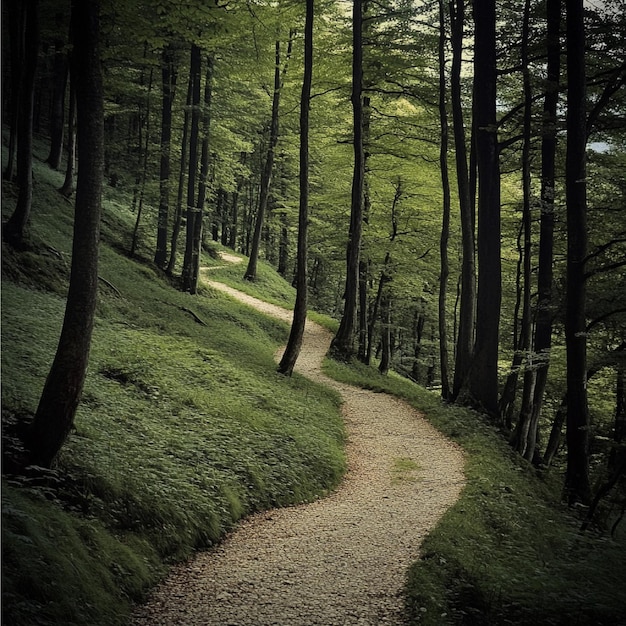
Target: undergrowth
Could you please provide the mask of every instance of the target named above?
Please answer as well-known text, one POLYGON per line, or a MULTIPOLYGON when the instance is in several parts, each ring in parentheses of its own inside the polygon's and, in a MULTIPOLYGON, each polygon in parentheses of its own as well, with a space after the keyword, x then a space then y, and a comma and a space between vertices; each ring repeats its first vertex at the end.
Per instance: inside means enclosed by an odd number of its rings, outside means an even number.
POLYGON ((592 533, 580 534, 580 517, 560 503, 560 476, 539 473, 512 451, 484 418, 473 411, 445 404, 433 393, 395 375, 382 376, 374 369, 358 364, 348 365, 326 360, 325 373, 339 380, 402 397, 424 413, 441 432, 460 444, 466 453, 466 484, 461 497, 424 541, 421 559, 411 568, 406 582, 407 608, 410 623, 437 626, 448 624, 487 625, 626 625, 626 538, 622 535, 614 538, 592 533))
MULTIPOLYGON (((19 456, 19 436, 33 415, 58 342, 68 278, 73 206, 59 196, 60 176, 36 160, 36 186, 28 245, 21 252, 3 247, 2 320, 2 391, 5 476, 2 489, 3 623, 21 626, 56 624, 109 626, 126 623, 133 602, 139 601, 166 571, 167 565, 218 542, 241 517, 255 511, 315 499, 336 486, 344 470, 343 433, 338 396, 296 375, 289 379, 277 374, 272 354, 287 337, 288 327, 203 287, 197 297, 182 293, 147 261, 148 248, 139 248, 139 259, 129 260, 126 250, 134 220, 128 197, 108 189, 103 212, 99 299, 88 374, 74 428, 54 470, 31 469, 24 475, 10 474, 12 456, 19 456)), ((291 288, 275 277, 254 284, 260 297, 286 300, 291 288)), ((4 199, 5 212, 14 207, 15 189, 7 184, 4 199)), ((261 263, 261 276, 274 276, 267 266, 261 263)))

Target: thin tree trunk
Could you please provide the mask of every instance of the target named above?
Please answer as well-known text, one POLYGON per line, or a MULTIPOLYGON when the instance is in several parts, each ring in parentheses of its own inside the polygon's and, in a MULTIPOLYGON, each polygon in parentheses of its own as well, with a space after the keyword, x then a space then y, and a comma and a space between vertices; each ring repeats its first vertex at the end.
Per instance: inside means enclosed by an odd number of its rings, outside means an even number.
POLYGON ((103 119, 104 113, 102 79, 99 52, 99 2, 95 0, 75 0, 72 11, 73 31, 72 76, 76 85, 78 150, 80 169, 77 186, 71 270, 66 309, 58 348, 44 387, 32 426, 29 447, 31 464, 49 467, 53 462, 70 431, 81 394, 87 369, 96 304, 98 277, 98 248, 103 170, 104 138, 103 119))
POLYGON ((350 360, 354 352, 354 332, 357 304, 358 278, 363 212, 364 164, 363 131, 363 100, 362 96, 363 66, 363 52, 362 31, 363 25, 362 0, 355 0, 353 4, 353 42, 352 87, 354 169, 353 174, 351 200, 351 215, 347 251, 347 266, 344 295, 344 309, 339 328, 331 344, 331 352, 335 358, 342 360, 350 360))
POLYGON ((172 114, 172 109, 175 93, 177 78, 177 72, 175 64, 175 55, 172 47, 168 45, 163 49, 161 61, 162 96, 162 106, 160 150, 159 203, 156 244, 154 263, 161 268, 165 267, 167 258, 167 244, 168 234, 171 162, 172 114))
POLYGON ((279 372, 286 375, 291 375, 300 352, 305 326, 307 311, 307 286, 308 264, 307 244, 308 228, 308 190, 309 182, 308 178, 309 164, 309 111, 310 107, 313 61, 313 36, 314 0, 306 0, 305 40, 304 59, 304 73, 300 105, 300 127, 299 180, 300 184, 299 197, 299 213, 296 282, 296 300, 292 325, 287 346, 278 367, 279 372))
POLYGON ((391 359, 391 346, 392 342, 391 335, 391 299, 389 293, 384 293, 381 304, 381 358, 378 369, 382 375, 387 375, 390 367, 391 359))
POLYGON ((64 183, 59 191, 62 195, 68 198, 74 193, 75 189, 76 150, 76 91, 74 78, 70 76, 69 101, 67 141, 66 146, 67 158, 64 183))
POLYGON ((147 175, 149 152, 150 128, 151 102, 151 97, 153 81, 153 70, 151 69, 149 75, 145 117, 146 117, 145 130, 145 142, 142 151, 142 164, 140 174, 139 200, 136 219, 131 243, 130 254, 130 258, 134 257, 138 243, 139 231, 143 208, 147 175))
POLYGON ((576 502, 589 503, 591 496, 589 473, 589 428, 590 420, 588 407, 586 366, 587 356, 585 311, 586 307, 585 260, 587 252, 586 159, 586 86, 584 17, 583 0, 572 0, 566 4, 567 32, 567 73, 568 77, 567 102, 566 202, 567 206, 567 258, 565 336, 567 355, 567 432, 566 436, 568 453, 565 488, 570 505, 576 502))
POLYGON ((193 234, 191 261, 191 278, 189 291, 194 295, 197 291, 197 286, 199 274, 201 251, 204 208, 206 199, 209 165, 209 139, 211 116, 212 84, 213 80, 214 60, 210 55, 207 59, 207 69, 205 78, 204 97, 204 108, 202 116, 202 131, 201 164, 193 234))
POLYGON ((553 273, 555 178, 556 170, 555 165, 557 141, 557 114, 559 93, 561 0, 547 0, 546 8, 547 18, 547 32, 546 36, 547 54, 547 78, 543 112, 542 139, 540 240, 539 245, 538 278, 538 296, 535 327, 534 346, 537 362, 537 368, 533 399, 531 423, 531 433, 536 433, 542 409, 547 381, 552 337, 553 311, 552 293, 553 273))
POLYGON ((451 391, 449 377, 449 362, 447 328, 447 291, 449 272, 448 247, 450 230, 450 216, 451 208, 450 187, 448 167, 448 145, 449 135, 446 90, 445 55, 446 32, 445 25, 445 9, 443 0, 439 0, 439 107, 440 129, 440 166, 442 185, 443 202, 442 211, 442 225, 440 239, 440 265, 438 309, 439 352, 442 388, 441 393, 443 400, 451 398, 451 391))
MULTIPOLYGON (((67 56, 64 51, 65 43, 63 39, 57 38, 54 43, 53 74, 53 90, 50 123, 50 136, 51 142, 49 155, 46 161, 52 169, 56 170, 60 168, 63 149, 65 106, 65 97, 67 84, 68 70, 67 56)), ((62 21, 62 15, 57 13, 56 20, 56 25, 60 32, 62 21)))
POLYGON ((476 270, 474 222, 467 159, 467 151, 460 82, 462 61, 465 9, 465 0, 459 0, 450 3, 451 15, 451 36, 453 55, 451 73, 451 95, 457 179, 461 224, 462 246, 461 291, 452 398, 456 399, 466 384, 471 365, 474 336, 476 297, 476 270))
POLYGON ((258 206, 248 265, 244 276, 244 280, 256 281, 258 260, 262 235, 272 178, 275 150, 279 136, 279 111, 282 86, 292 48, 293 32, 290 32, 286 62, 281 75, 280 40, 275 41, 275 61, 274 84, 269 142, 262 173, 258 206))
POLYGON ((475 90, 474 111, 476 122, 476 149, 478 168, 479 195, 478 200, 478 282, 476 305, 476 337, 469 380, 469 394, 472 403, 495 418, 498 414, 498 364, 501 293, 500 210, 500 189, 499 148, 497 138, 496 99, 496 21, 495 0, 474 0, 475 36, 475 90))
POLYGON ((19 100, 19 111, 17 119, 17 184, 19 188, 17 203, 14 211, 4 227, 4 240, 18 246, 22 243, 30 216, 32 204, 33 186, 32 172, 33 154, 33 117, 35 82, 39 44, 38 0, 23 0, 23 6, 19 9, 24 12, 24 34, 23 57, 23 77, 20 81, 19 100))
POLYGON ((181 290, 193 292, 193 245, 196 225, 197 209, 195 205, 196 183, 198 172, 198 151, 200 124, 201 69, 201 51, 198 45, 192 44, 191 48, 189 81, 191 92, 191 119, 189 137, 189 149, 186 208, 186 241, 181 281, 181 290))

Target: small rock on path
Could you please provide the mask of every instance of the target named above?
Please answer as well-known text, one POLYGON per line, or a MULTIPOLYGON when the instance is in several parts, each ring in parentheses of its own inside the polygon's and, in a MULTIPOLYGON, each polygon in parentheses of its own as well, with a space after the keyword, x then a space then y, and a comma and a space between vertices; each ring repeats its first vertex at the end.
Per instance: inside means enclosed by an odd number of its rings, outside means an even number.
MULTIPOLYGON (((330 332, 308 320, 302 349, 295 371, 340 391, 348 438, 347 447, 348 471, 340 487, 329 496, 316 502, 255 514, 241 523, 216 549, 196 555, 190 562, 175 567, 166 581, 155 590, 148 603, 137 608, 132 621, 133 626, 345 626, 398 625, 403 623, 403 590, 407 568, 419 558, 421 541, 456 500, 464 484, 462 451, 430 425, 422 415, 405 402, 385 394, 368 391, 333 381, 320 371, 331 340, 330 332)), ((293 313, 249 296, 220 283, 208 280, 208 284, 264 312, 290 322, 293 313)))

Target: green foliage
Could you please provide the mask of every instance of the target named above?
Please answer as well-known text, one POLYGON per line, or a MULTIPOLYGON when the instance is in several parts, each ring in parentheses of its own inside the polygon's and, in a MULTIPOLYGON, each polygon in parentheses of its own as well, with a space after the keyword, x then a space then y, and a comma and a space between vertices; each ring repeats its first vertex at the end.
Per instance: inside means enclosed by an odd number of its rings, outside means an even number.
MULTIPOLYGON (((273 354, 287 335, 288 327, 203 287, 199 296, 180 293, 152 267, 130 259, 108 243, 119 242, 133 221, 128 202, 117 192, 105 201, 100 276, 108 282, 101 285, 88 374, 74 428, 53 472, 30 470, 27 477, 12 477, 3 489, 3 609, 7 624, 125 624, 132 601, 139 600, 164 572, 164 564, 187 557, 192 550, 212 546, 244 515, 259 510, 318 498, 336 485, 344 471, 343 436, 338 397, 298 376, 286 378, 277 374, 273 354)), ((37 184, 29 248, 23 252, 4 250, 2 301, 2 398, 7 437, 23 429, 35 409, 55 349, 63 314, 71 236, 71 206, 52 189, 59 177, 36 162, 37 184)), ((294 291, 265 268, 254 288, 258 296, 286 303, 294 291)), ((16 449, 12 438, 6 451, 16 449)))
POLYGON ((458 442, 466 452, 466 486, 459 501, 449 510, 424 542, 421 559, 411 568, 407 581, 407 609, 411 616, 411 623, 438 626, 446 624, 542 624, 550 625, 623 623, 626 598, 623 583, 626 572, 624 535, 613 539, 579 532, 580 521, 571 511, 559 505, 560 479, 550 474, 542 475, 514 454, 482 416, 469 410, 444 404, 436 395, 397 376, 382 377, 376 370, 357 364, 350 366, 327 360, 324 368, 333 378, 402 397, 426 414, 429 420, 445 434, 458 442))

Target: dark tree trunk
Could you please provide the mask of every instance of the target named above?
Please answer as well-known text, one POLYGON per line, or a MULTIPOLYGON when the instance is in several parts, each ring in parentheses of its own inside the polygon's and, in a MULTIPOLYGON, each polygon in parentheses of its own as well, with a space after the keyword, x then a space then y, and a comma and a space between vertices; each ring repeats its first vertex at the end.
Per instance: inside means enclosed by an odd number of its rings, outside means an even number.
POLYGON ((269 142, 262 173, 258 206, 254 231, 252 239, 249 260, 244 279, 251 281, 256 280, 258 260, 265 216, 268 206, 268 201, 272 178, 275 150, 279 136, 279 112, 281 91, 292 47, 293 33, 290 33, 286 62, 281 75, 280 40, 275 41, 275 62, 274 85, 269 142))
POLYGON ((73 30, 72 78, 76 83, 78 151, 80 166, 76 194, 76 204, 70 281, 64 320, 56 355, 45 384, 33 423, 29 444, 31 464, 47 467, 51 465, 71 430, 75 413, 79 402, 87 369, 96 302, 98 279, 98 252, 103 166, 103 95, 99 48, 99 2, 95 0, 75 0, 72 12, 73 30))
POLYGON ((145 114, 145 139, 143 147, 140 144, 141 164, 141 168, 138 174, 140 182, 138 190, 138 199, 139 199, 135 224, 131 243, 130 254, 131 258, 135 256, 137 246, 138 246, 140 222, 142 217, 146 183, 148 171, 148 165, 150 141, 150 133, 151 127, 150 123, 151 109, 151 99, 153 80, 153 70, 150 68, 145 114))
POLYGON ((353 4, 353 51, 352 84, 353 130, 354 166, 351 199, 351 215, 347 249, 347 268, 344 295, 344 309, 339 328, 331 344, 331 352, 335 358, 342 360, 352 359, 354 352, 354 332, 357 304, 359 263, 363 214, 364 164, 363 131, 363 100, 362 96, 363 66, 363 52, 362 31, 363 25, 362 0, 355 0, 353 4))
POLYGON ((204 207, 206 200, 209 166, 209 132, 210 132, 212 89, 214 62, 213 57, 208 57, 204 91, 204 107, 202 117, 202 138, 200 175, 194 222, 191 257, 190 293, 195 294, 197 290, 201 253, 204 207))
POLYGON ((386 375, 390 369, 392 340, 391 335, 391 299, 389 293, 384 293, 382 298, 381 307, 381 358, 378 369, 382 375, 386 375))
POLYGON ((8 156, 7 165, 2 176, 9 181, 15 178, 18 128, 21 104, 20 99, 24 81, 24 76, 26 28, 27 4, 16 0, 11 0, 7 3, 7 22, 13 26, 9 31, 10 66, 9 109, 9 123, 10 131, 8 145, 8 156))
POLYGON ((364 364, 370 365, 372 356, 374 334, 375 326, 379 316, 379 312, 383 296, 384 287, 391 279, 387 272, 387 268, 390 262, 391 258, 390 252, 387 251, 381 272, 376 296, 373 303, 368 327, 367 340, 367 346, 364 364))
POLYGON ((178 240, 182 223, 182 218, 183 212, 182 207, 184 192, 185 173, 187 168, 188 144, 190 121, 190 115, 189 111, 191 107, 192 99, 193 82, 189 79, 186 98, 186 105, 184 115, 183 128, 180 153, 181 153, 179 170, 177 195, 175 213, 170 248, 170 254, 166 270, 166 274, 172 276, 174 271, 177 259, 178 240))
POLYGON ((547 18, 546 46, 547 50, 547 78, 543 112, 541 156, 541 206, 538 275, 538 297, 536 315, 534 341, 534 349, 537 361, 537 367, 531 419, 531 431, 536 433, 542 409, 550 361, 550 353, 552 338, 553 310, 554 306, 552 300, 554 231, 555 219, 554 212, 555 190, 555 165, 557 141, 557 113, 559 93, 561 0, 547 0, 546 8, 547 18))
POLYGON ((567 355, 567 431, 566 435, 568 455, 565 487, 569 504, 577 502, 589 503, 591 493, 589 477, 589 418, 586 367, 586 323, 585 316, 586 304, 585 259, 587 251, 586 162, 586 85, 584 17, 583 0, 572 0, 566 4, 567 31, 567 138, 566 171, 567 237, 567 261, 565 335, 567 355))
POLYGON ((448 142, 449 138, 445 62, 446 57, 445 48, 446 42, 445 13, 444 0, 439 0, 439 107, 440 129, 440 166, 443 198, 442 215, 442 224, 440 240, 440 266, 438 308, 439 351, 442 389, 441 393, 443 400, 451 398, 451 392, 449 378, 449 363, 447 325, 447 289, 449 273, 448 246, 450 230, 450 216, 451 208, 450 187, 448 167, 448 142))
POLYGON ((461 70, 464 32, 465 0, 459 0, 450 3, 451 15, 451 36, 453 55, 451 73, 451 96, 457 180, 460 212, 462 242, 461 293, 452 397, 457 398, 466 384, 471 365, 474 336, 476 297, 476 271, 474 219, 470 189, 465 131, 461 93, 461 70))
POLYGON ((59 191, 62 195, 68 198, 74 193, 75 189, 76 150, 76 98, 75 83, 74 79, 70 75, 68 125, 66 146, 67 158, 65 176, 64 182, 59 191))
POLYGON ((362 363, 367 363, 368 327, 368 263, 361 258, 359 261, 359 284, 358 295, 359 299, 358 312, 358 346, 357 357, 362 363))
POLYGON ((162 50, 161 68, 162 90, 162 106, 160 150, 159 203, 156 245, 154 262, 157 267, 164 268, 167 260, 167 241, 168 237, 171 161, 172 115, 172 109, 177 79, 177 72, 175 64, 175 55, 172 47, 167 46, 162 50))
POLYGON ((527 459, 532 461, 535 447, 535 438, 530 431, 535 380, 534 359, 531 348, 532 342, 532 319, 531 298, 532 276, 532 235, 530 150, 531 152, 532 93, 529 63, 530 0, 525 0, 522 30, 522 40, 521 61, 523 77, 524 109, 523 120, 522 175, 523 204, 522 213, 523 246, 522 250, 523 268, 523 283, 521 333, 521 341, 517 351, 522 352, 524 367, 522 400, 519 418, 517 422, 514 448, 527 459))
POLYGON ((32 169, 33 157, 33 116, 35 81, 39 43, 38 0, 23 0, 18 11, 23 13, 23 67, 19 68, 23 75, 19 82, 19 92, 18 96, 19 108, 17 118, 17 184, 19 189, 16 207, 13 213, 5 225, 3 234, 6 241, 14 245, 20 245, 23 240, 31 212, 33 188, 32 169))
MULTIPOLYGON (((67 84, 68 70, 67 56, 64 50, 65 40, 57 37, 54 44, 53 71, 53 83, 50 122, 50 138, 51 142, 49 155, 46 161, 52 169, 58 170, 60 166, 63 151, 65 104, 65 96, 67 84)), ((62 24, 62 14, 56 14, 56 25, 60 32, 62 24)))
POLYGON ((474 111, 476 122, 476 147, 478 170, 478 282, 476 306, 476 336, 469 382, 469 392, 472 403, 494 417, 498 415, 498 364, 501 293, 500 208, 500 187, 499 150, 497 138, 496 99, 496 23, 495 0, 475 0, 474 5, 475 34, 474 111))
POLYGON ((201 76, 201 50, 196 44, 192 44, 190 60, 190 72, 189 79, 191 94, 191 119, 189 137, 189 148, 186 207, 186 242, 181 280, 181 287, 183 291, 193 292, 193 246, 196 224, 197 210, 195 205, 196 183, 198 172, 198 153, 200 118, 201 76))
POLYGON ((296 300, 292 325, 287 346, 277 370, 282 374, 291 375, 300 351, 304 332, 307 312, 307 291, 308 257, 307 251, 308 219, 309 120, 313 63, 313 36, 314 0, 306 0, 305 40, 304 61, 304 73, 300 105, 300 147, 299 180, 300 184, 299 201, 299 218, 296 275, 296 300))

